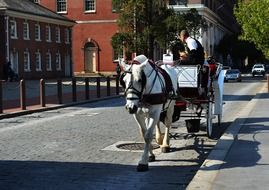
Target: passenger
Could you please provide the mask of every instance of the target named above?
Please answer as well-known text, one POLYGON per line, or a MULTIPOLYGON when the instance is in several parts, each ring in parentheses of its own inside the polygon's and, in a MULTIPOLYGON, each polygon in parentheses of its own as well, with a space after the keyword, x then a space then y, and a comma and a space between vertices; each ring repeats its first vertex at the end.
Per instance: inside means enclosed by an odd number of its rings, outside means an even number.
POLYGON ((210 76, 212 77, 216 74, 217 68, 217 63, 214 57, 213 56, 209 56, 207 59, 207 62, 209 66, 210 70, 210 76))

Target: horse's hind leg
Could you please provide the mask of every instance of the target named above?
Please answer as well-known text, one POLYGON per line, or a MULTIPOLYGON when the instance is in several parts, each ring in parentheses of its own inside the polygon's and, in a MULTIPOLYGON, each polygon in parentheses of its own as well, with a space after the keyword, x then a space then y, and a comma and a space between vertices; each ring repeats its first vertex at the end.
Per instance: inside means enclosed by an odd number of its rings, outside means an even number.
POLYGON ((170 151, 170 136, 169 138, 170 129, 172 122, 172 118, 174 110, 174 102, 171 102, 171 103, 167 111, 167 114, 164 122, 165 126, 165 132, 162 145, 161 146, 161 150, 164 154, 165 153, 170 151))
POLYGON ((170 125, 166 125, 165 132, 162 145, 161 146, 161 151, 164 153, 166 153, 170 151, 170 147, 169 143, 170 143, 169 133, 170 129, 170 125))
POLYGON ((158 145, 162 145, 163 144, 163 140, 164 136, 161 132, 160 127, 160 123, 159 120, 156 126, 156 131, 155 138, 158 145))

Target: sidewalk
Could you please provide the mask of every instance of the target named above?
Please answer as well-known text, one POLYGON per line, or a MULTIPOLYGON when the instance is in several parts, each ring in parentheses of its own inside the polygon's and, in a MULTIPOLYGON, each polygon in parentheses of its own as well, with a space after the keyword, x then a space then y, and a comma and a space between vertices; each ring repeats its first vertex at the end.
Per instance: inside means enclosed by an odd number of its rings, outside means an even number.
POLYGON ((252 190, 267 189, 269 178, 268 173, 269 169, 269 94, 267 91, 267 86, 264 86, 261 92, 256 95, 255 98, 248 103, 249 110, 242 111, 241 117, 237 118, 233 124, 228 129, 218 142, 217 144, 203 164, 187 188, 188 190, 198 189, 209 190, 207 189, 220 190, 252 190))

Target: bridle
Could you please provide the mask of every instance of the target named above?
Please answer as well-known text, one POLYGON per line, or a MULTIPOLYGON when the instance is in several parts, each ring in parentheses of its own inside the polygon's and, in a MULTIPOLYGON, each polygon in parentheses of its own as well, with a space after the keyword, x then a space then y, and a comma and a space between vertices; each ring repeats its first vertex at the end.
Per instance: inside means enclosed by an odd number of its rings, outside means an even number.
MULTIPOLYGON (((124 94, 127 100, 137 100, 142 101, 143 97, 143 92, 145 89, 146 84, 147 80, 147 77, 149 78, 154 72, 156 73, 154 77, 152 86, 148 94, 150 94, 152 90, 157 79, 158 78, 160 78, 158 70, 152 64, 152 70, 148 76, 144 73, 144 71, 141 72, 141 90, 136 89, 133 84, 133 77, 132 68, 133 64, 139 64, 135 62, 132 62, 131 66, 128 70, 123 72, 120 77, 120 83, 121 85, 125 90, 124 94), (131 79, 129 84, 126 88, 125 82, 123 80, 123 79, 126 75, 127 74, 131 74, 131 79), (137 97, 128 97, 128 94, 132 94, 136 96, 137 97)), ((160 80, 161 84, 163 87, 164 90, 165 86, 165 85, 161 79, 160 80)))
POLYGON ((144 89, 145 88, 147 79, 145 74, 143 71, 141 74, 141 90, 138 90, 138 89, 134 87, 133 82, 133 78, 134 78, 132 73, 131 68, 127 71, 125 71, 121 74, 120 78, 120 82, 121 86, 125 89, 124 94, 127 100, 141 100, 144 89), (127 75, 125 74, 129 74, 131 75, 131 79, 129 84, 126 88, 125 81, 124 83, 123 78, 127 75), (128 94, 133 94, 137 97, 128 97, 128 94))

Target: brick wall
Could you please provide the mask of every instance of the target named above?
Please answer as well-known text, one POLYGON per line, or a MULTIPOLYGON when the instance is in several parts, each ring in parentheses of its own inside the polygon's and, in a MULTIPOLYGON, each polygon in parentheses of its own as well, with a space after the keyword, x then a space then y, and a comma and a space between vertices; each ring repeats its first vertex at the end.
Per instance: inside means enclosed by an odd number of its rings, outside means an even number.
POLYGON ((56 44, 55 37, 55 29, 56 25, 52 24, 49 24, 51 28, 51 42, 46 42, 45 32, 45 28, 48 23, 39 22, 41 29, 41 41, 35 41, 35 25, 38 21, 28 20, 27 21, 29 24, 29 29, 30 39, 28 40, 23 39, 23 25, 24 19, 15 18, 17 25, 17 33, 18 39, 10 39, 9 48, 11 53, 13 51, 18 51, 18 65, 19 75, 21 78, 32 79, 38 79, 41 77, 47 78, 51 78, 64 77, 65 75, 65 66, 64 62, 66 53, 71 54, 71 43, 66 45, 64 35, 65 37, 65 26, 59 26, 61 32, 60 37, 61 35, 61 42, 56 44), (30 55, 30 71, 24 71, 24 51, 28 48, 30 55), (42 70, 40 71, 36 71, 35 58, 35 53, 38 49, 41 54, 42 70), (49 49, 52 56, 52 71, 46 71, 46 54, 49 49), (55 56, 58 51, 61 55, 61 65, 62 69, 56 72, 55 60, 55 56))

